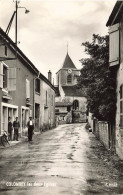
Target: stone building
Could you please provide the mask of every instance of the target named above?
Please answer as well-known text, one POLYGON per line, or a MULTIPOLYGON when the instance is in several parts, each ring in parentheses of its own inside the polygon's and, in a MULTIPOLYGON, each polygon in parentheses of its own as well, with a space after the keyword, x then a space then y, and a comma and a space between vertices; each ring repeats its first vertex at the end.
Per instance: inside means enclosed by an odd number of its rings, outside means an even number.
POLYGON ((115 140, 115 144, 116 152, 122 160, 123 158, 123 14, 122 16, 123 10, 123 1, 117 1, 110 15, 106 25, 107 26, 109 27, 109 36, 110 40, 109 51, 109 64, 110 68, 114 74, 114 75, 116 78, 116 85, 117 83, 116 90, 117 95, 116 110, 116 115, 115 136, 114 134, 115 140))
POLYGON ((63 65, 60 70, 56 73, 56 83, 57 81, 56 89, 57 91, 55 101, 56 102, 55 109, 56 115, 58 116, 60 124, 61 123, 82 122, 86 122, 86 92, 83 88, 83 90, 79 89, 76 87, 77 81, 77 79, 80 74, 80 70, 77 69, 70 57, 68 53, 67 52, 63 65))
POLYGON ((8 117, 11 117, 13 122, 16 116, 18 116, 20 123, 20 128, 19 132, 20 136, 27 134, 27 121, 29 120, 29 116, 33 117, 35 124, 35 130, 40 131, 38 130, 47 129, 53 127, 55 122, 55 89, 51 83, 47 78, 43 76, 35 66, 15 44, 5 32, 0 28, 0 135, 4 130, 8 131, 8 117))

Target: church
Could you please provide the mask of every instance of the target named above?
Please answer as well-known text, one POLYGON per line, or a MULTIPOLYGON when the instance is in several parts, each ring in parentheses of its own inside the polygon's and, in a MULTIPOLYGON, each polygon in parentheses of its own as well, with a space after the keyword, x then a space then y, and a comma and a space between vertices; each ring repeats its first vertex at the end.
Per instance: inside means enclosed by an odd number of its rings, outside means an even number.
POLYGON ((77 79, 80 75, 80 70, 78 70, 67 52, 64 62, 62 66, 58 71, 56 74, 56 84, 55 88, 56 88, 55 107, 55 113, 57 117, 59 124, 72 123, 82 122, 86 122, 87 118, 86 111, 87 113, 87 107, 86 90, 77 88, 77 79))

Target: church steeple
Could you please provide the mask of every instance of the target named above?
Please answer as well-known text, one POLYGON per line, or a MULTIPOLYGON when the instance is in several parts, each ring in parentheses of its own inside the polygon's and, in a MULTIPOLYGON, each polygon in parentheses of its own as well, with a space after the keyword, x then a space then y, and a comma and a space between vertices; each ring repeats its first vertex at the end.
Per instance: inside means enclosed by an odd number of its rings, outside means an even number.
POLYGON ((67 55, 68 53, 68 41, 67 43, 67 55))
POLYGON ((68 49, 67 51, 67 54, 64 61, 62 68, 72 69, 76 69, 76 68, 70 57, 68 53, 68 49))

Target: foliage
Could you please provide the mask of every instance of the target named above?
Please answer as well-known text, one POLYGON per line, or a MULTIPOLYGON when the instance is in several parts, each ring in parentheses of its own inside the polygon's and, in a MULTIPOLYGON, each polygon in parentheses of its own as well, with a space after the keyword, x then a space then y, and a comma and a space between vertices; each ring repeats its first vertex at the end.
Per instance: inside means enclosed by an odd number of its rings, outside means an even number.
POLYGON ((116 83, 115 78, 109 68, 109 37, 108 35, 104 36, 101 36, 93 34, 93 38, 91 43, 89 42, 82 43, 83 46, 85 46, 85 52, 90 56, 89 58, 85 58, 80 60, 82 64, 83 68, 81 70, 81 74, 78 80, 78 86, 81 88, 85 87, 86 89, 87 87, 87 96, 88 106, 90 110, 94 115, 96 117, 100 120, 104 120, 112 122, 115 120, 116 100, 116 96, 115 87, 116 83))

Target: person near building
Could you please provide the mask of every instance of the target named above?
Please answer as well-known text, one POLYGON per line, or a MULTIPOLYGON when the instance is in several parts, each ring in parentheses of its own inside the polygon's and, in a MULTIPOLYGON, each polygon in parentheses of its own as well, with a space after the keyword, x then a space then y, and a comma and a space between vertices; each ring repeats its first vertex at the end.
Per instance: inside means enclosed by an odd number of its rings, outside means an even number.
POLYGON ((19 132, 20 124, 18 120, 18 117, 15 118, 17 119, 13 122, 14 132, 14 140, 18 141, 19 132))
POLYGON ((12 141, 12 137, 13 125, 11 121, 11 117, 9 117, 8 120, 8 140, 11 141, 12 141))
POLYGON ((32 137, 34 132, 33 133, 34 129, 34 124, 32 118, 33 117, 29 117, 29 120, 27 124, 28 130, 28 141, 32 141, 32 137))

